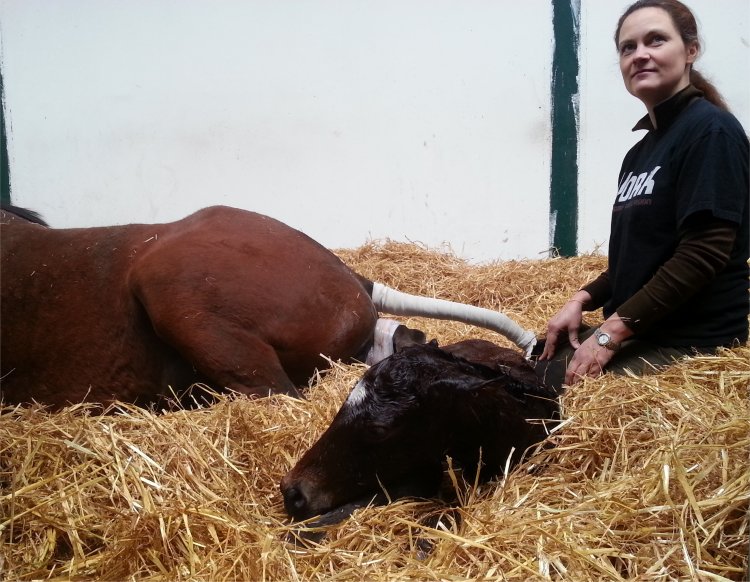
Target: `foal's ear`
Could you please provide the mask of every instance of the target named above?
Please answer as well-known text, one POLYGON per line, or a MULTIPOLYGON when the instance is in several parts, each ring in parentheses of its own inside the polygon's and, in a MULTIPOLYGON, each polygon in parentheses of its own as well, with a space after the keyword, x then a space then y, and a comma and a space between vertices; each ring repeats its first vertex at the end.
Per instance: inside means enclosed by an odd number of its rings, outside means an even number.
POLYGON ((399 325, 394 332, 392 337, 394 353, 396 353, 405 348, 414 345, 421 345, 426 343, 426 337, 425 333, 417 329, 411 329, 404 325, 399 325))

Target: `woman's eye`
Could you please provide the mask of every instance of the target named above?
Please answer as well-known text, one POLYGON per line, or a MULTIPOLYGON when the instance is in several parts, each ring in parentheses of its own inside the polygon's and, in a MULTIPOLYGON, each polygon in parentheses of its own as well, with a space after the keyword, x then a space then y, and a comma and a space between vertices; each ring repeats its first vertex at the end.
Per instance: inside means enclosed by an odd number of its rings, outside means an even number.
POLYGON ((660 45, 664 43, 666 39, 664 37, 660 36, 654 36, 651 42, 652 45, 656 45, 656 46, 660 45))
POLYGON ((620 53, 622 56, 626 56, 632 53, 634 49, 634 46, 630 44, 625 44, 620 47, 620 53))

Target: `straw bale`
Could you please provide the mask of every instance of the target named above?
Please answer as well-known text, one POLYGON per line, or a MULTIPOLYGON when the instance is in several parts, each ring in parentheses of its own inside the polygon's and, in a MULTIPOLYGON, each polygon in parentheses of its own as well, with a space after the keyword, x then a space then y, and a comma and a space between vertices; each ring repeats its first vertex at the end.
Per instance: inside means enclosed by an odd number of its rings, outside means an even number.
MULTIPOLYGON (((563 395, 564 422, 549 440, 556 446, 542 450, 506 477, 458 491, 461 504, 454 511, 437 501, 400 500, 386 507, 366 508, 329 530, 325 539, 305 546, 292 543, 278 488, 281 477, 326 427, 364 367, 339 363, 312 380, 305 402, 281 396, 257 400, 220 396, 213 406, 195 410, 149 411, 122 404, 97 417, 88 406, 74 406, 52 414, 38 407, 6 407, 0 415, 0 579, 484 580, 609 580, 741 580, 747 559, 750 486, 750 347, 745 344, 709 357, 692 358, 651 376, 590 378, 563 395)), ((599 273, 606 261, 599 255, 470 265, 445 250, 385 241, 338 253, 359 272, 408 292, 438 296, 502 310, 525 326, 542 333, 546 320, 576 288, 599 273)), ((497 335, 461 324, 416 319, 410 323, 445 343, 468 337, 482 337, 504 343, 497 335)))

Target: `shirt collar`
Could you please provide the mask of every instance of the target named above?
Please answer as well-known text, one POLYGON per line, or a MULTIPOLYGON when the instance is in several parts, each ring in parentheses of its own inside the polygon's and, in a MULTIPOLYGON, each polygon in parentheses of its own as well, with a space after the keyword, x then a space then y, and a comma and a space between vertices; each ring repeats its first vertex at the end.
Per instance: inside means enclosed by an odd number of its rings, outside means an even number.
MULTIPOLYGON (((694 98, 702 97, 703 93, 691 84, 666 100, 659 104, 654 109, 654 114, 656 118, 659 129, 666 129, 683 110, 692 102, 694 98)), ((632 131, 645 130, 654 130, 654 128, 649 115, 647 114, 634 126, 632 131)))

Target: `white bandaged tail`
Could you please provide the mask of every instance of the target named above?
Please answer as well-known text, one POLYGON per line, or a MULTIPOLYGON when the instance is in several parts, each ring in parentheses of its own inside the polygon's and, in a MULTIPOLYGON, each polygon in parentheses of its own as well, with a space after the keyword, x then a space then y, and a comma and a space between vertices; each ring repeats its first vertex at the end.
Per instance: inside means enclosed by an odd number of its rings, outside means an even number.
POLYGON ((525 352, 526 357, 530 356, 532 350, 536 342, 536 337, 533 331, 523 329, 515 322, 502 313, 485 308, 434 298, 413 295, 405 293, 375 282, 373 288, 372 299, 376 309, 395 315, 410 316, 420 316, 438 319, 457 321, 496 331, 510 340, 525 352))
POLYGON ((393 337, 400 324, 398 321, 385 318, 379 318, 376 323, 374 334, 373 345, 367 355, 365 362, 368 365, 372 365, 390 356, 394 353, 394 341, 393 337))

